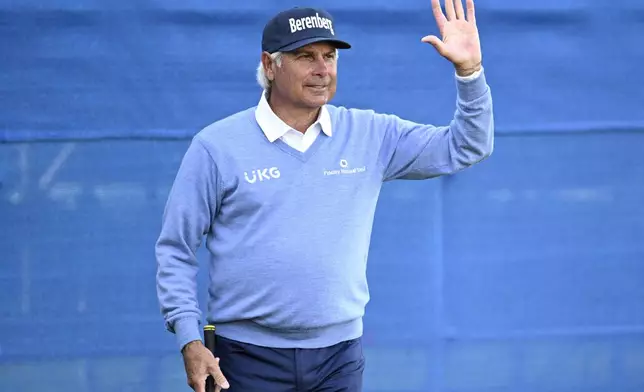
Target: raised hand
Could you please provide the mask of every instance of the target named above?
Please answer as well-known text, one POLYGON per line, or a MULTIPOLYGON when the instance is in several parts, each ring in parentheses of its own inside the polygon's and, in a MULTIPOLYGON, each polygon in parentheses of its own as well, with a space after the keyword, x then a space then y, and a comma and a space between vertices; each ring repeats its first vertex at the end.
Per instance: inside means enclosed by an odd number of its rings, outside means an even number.
POLYGON ((433 13, 442 38, 433 35, 429 35, 422 38, 422 42, 429 43, 435 47, 438 53, 454 64, 457 73, 461 76, 467 76, 481 69, 482 56, 473 0, 466 0, 467 14, 464 12, 462 0, 445 0, 446 15, 442 12, 440 0, 432 0, 433 13))

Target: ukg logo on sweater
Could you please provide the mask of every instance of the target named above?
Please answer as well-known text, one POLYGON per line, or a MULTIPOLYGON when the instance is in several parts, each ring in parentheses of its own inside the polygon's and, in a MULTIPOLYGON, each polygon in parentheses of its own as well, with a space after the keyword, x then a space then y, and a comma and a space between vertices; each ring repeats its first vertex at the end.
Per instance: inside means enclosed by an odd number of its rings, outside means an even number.
POLYGON ((270 180, 280 178, 281 174, 277 167, 270 167, 272 168, 257 169, 250 172, 250 177, 248 172, 244 172, 245 181, 251 184, 255 183, 258 179, 261 182, 270 180))
POLYGON ((324 176, 343 175, 354 174, 361 173, 366 171, 366 166, 356 167, 350 167, 349 162, 345 159, 340 159, 339 164, 340 168, 333 170, 324 170, 324 176))

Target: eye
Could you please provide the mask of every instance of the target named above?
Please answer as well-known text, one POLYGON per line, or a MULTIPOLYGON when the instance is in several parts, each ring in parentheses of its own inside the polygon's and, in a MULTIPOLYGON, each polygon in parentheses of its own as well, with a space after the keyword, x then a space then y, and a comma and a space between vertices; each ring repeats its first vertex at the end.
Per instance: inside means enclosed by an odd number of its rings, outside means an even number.
POLYGON ((331 55, 325 55, 325 63, 330 64, 335 64, 336 60, 336 56, 333 54, 329 54, 331 55))

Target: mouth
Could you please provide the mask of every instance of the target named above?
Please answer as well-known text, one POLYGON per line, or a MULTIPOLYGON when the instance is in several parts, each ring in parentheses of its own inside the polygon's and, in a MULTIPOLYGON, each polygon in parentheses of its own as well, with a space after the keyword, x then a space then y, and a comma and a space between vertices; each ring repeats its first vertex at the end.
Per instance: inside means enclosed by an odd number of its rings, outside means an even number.
POLYGON ((306 85, 306 87, 316 90, 320 90, 320 91, 325 89, 328 87, 325 85, 306 85))

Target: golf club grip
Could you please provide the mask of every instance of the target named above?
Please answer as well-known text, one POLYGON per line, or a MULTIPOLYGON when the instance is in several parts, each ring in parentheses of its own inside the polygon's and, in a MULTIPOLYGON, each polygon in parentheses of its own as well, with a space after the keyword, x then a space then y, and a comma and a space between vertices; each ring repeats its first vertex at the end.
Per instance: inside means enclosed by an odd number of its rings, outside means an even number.
MULTIPOLYGON (((215 355, 215 325, 208 325, 204 326, 204 343, 207 348, 215 355)), ((206 385, 205 392, 215 392, 215 384, 214 380, 212 376, 208 376, 206 380, 206 385)))

